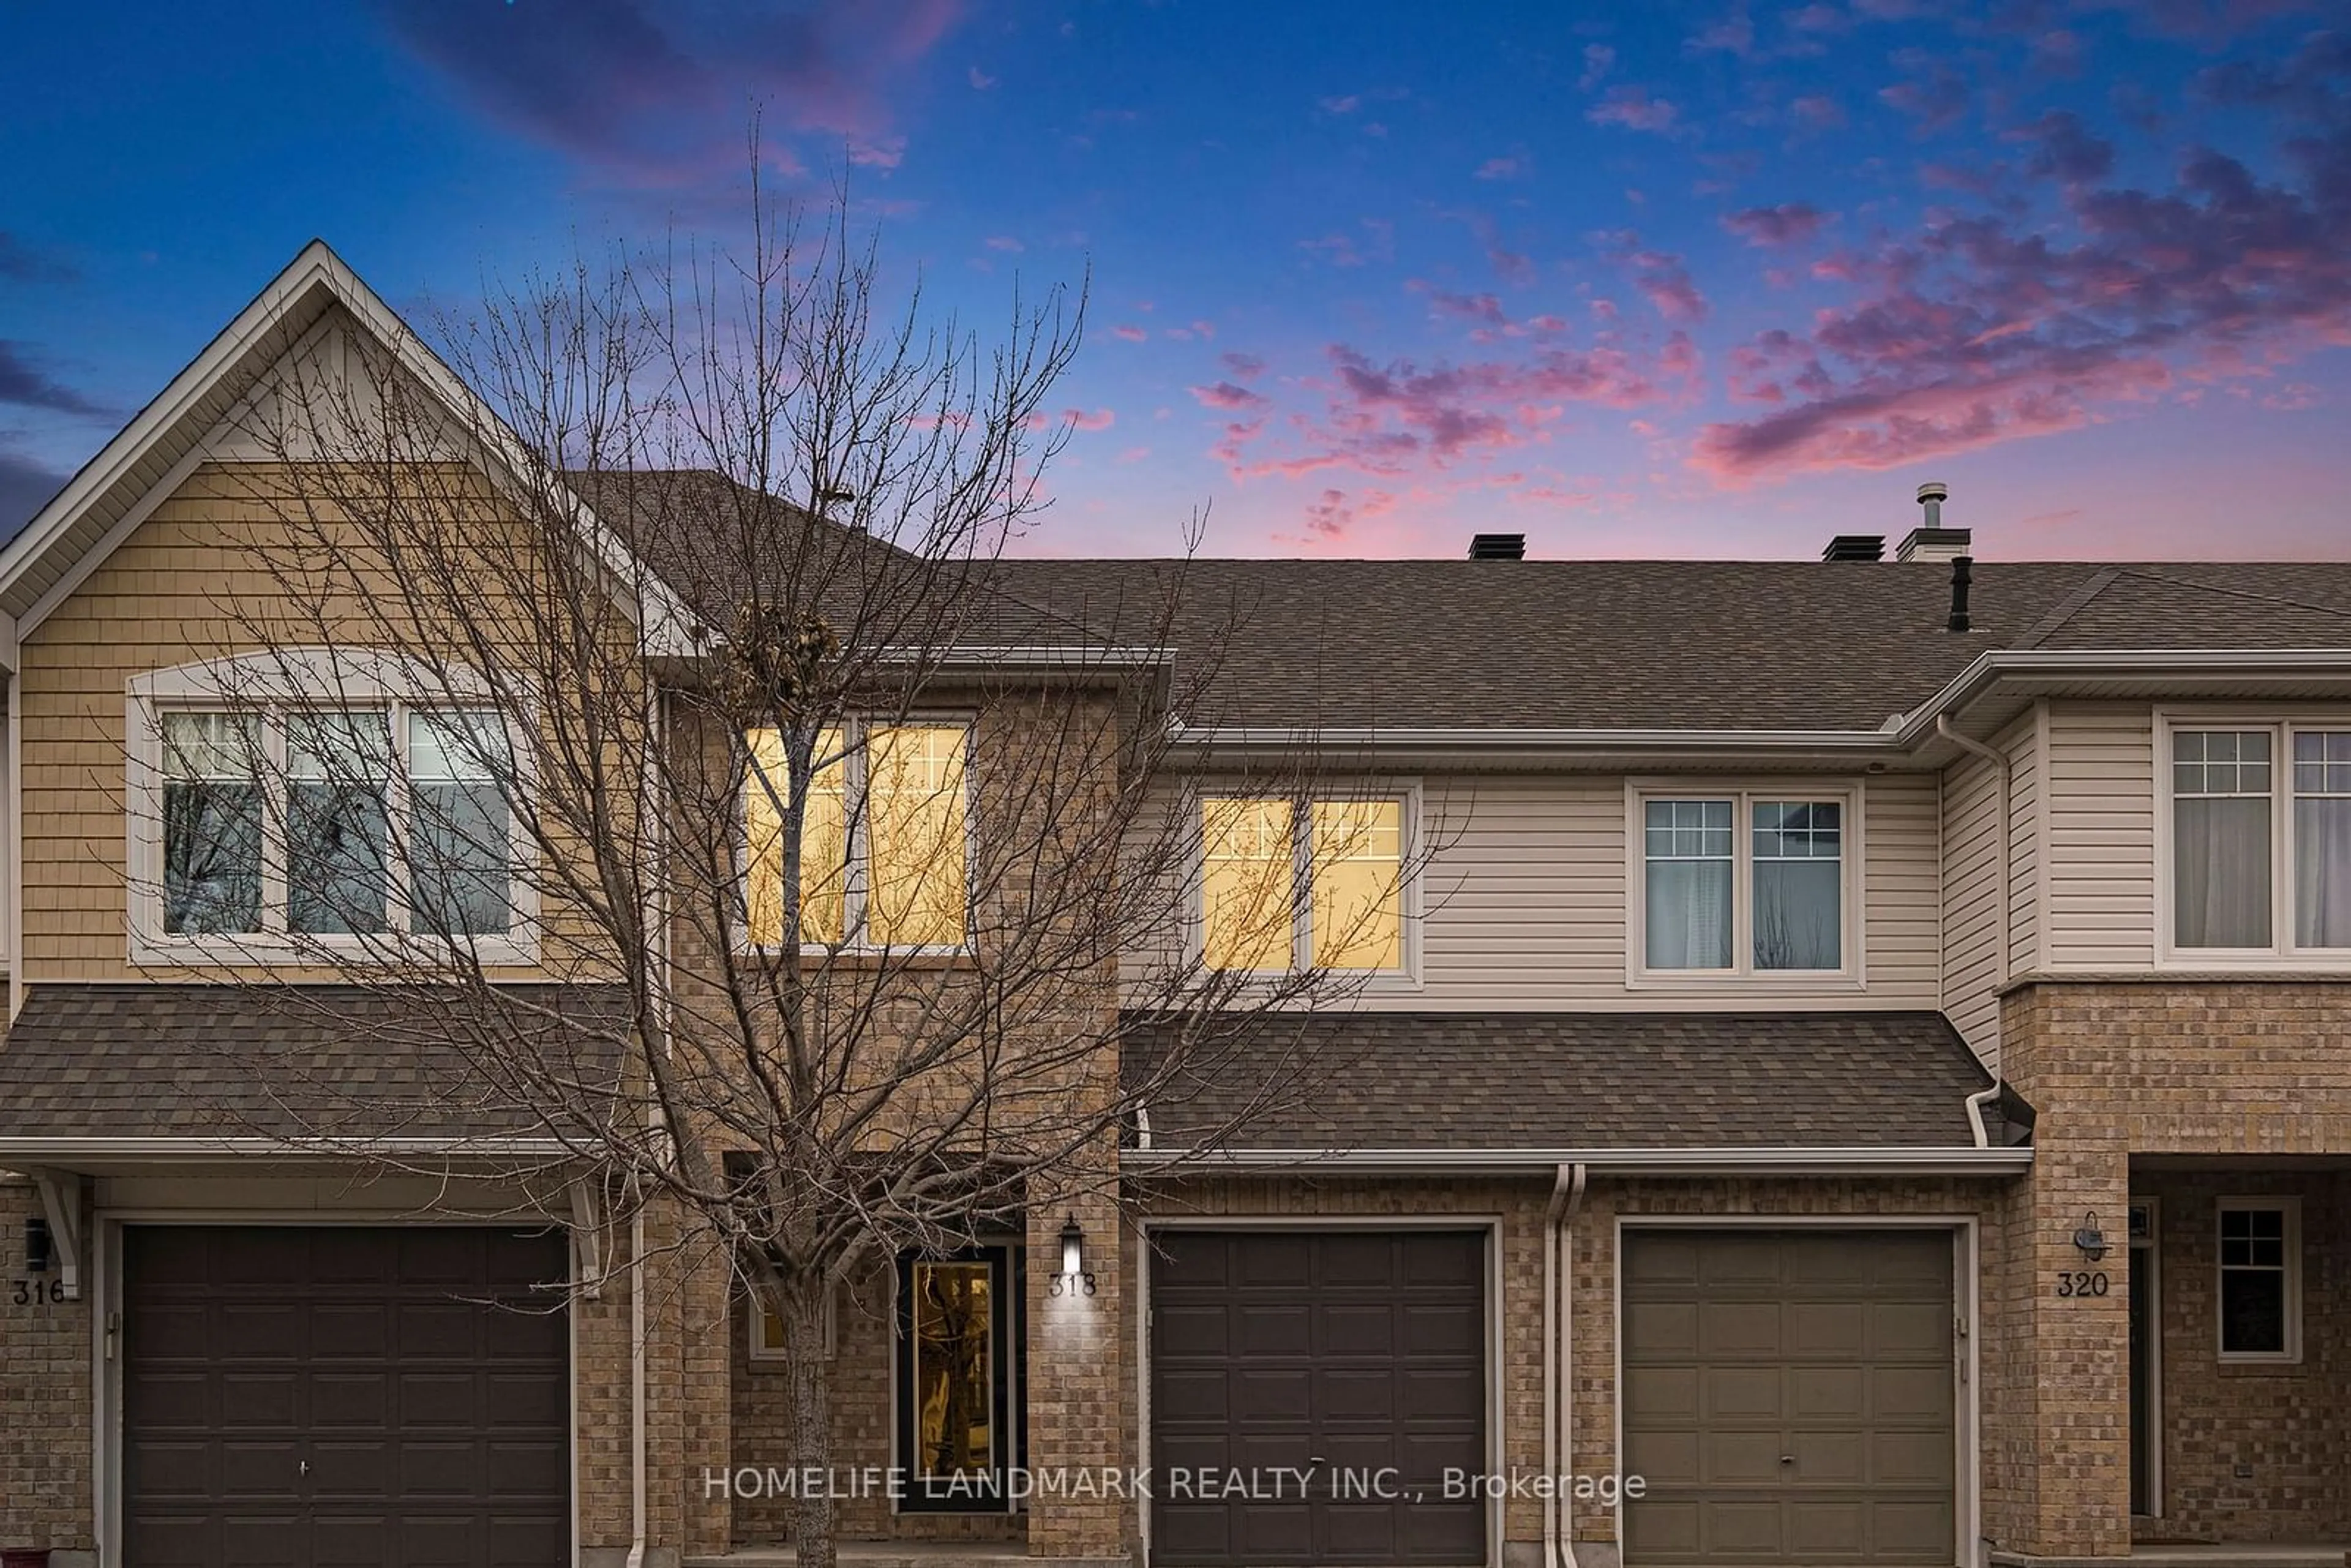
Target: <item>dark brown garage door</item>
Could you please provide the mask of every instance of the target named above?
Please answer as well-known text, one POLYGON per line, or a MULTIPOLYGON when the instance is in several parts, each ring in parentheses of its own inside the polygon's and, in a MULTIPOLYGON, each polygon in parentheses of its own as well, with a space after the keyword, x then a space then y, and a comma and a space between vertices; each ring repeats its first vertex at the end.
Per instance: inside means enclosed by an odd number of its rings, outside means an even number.
POLYGON ((1155 1232, 1151 1282, 1152 1561, 1158 1565, 1478 1563, 1486 1560, 1483 1504, 1441 1498, 1444 1471, 1486 1472, 1486 1237, 1482 1231, 1155 1232))
POLYGON ((475 1228, 153 1227, 124 1231, 123 1413, 125 1562, 143 1568, 557 1568, 569 1560, 567 1320, 534 1285, 563 1279, 567 1252, 561 1237, 475 1228))
POLYGON ((1956 1554, 1953 1239, 1949 1230, 1628 1230, 1623 1251, 1624 1426, 1626 1473, 1646 1479, 1646 1497, 1626 1507, 1627 1564, 1950 1564, 1956 1554))

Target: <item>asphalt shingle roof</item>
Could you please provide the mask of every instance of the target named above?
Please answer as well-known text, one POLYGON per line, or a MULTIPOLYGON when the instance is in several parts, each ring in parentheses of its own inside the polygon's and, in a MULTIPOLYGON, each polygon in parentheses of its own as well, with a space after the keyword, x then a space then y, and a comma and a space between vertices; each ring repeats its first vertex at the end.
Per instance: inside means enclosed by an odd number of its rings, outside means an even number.
MULTIPOLYGON (((547 1134, 510 1080, 484 1067, 458 1044, 469 1031, 455 1011, 483 1005, 454 990, 441 998, 413 987, 45 984, 34 986, 0 1049, 0 1136, 152 1136, 322 1138, 456 1138, 547 1134)), ((544 1062, 590 1103, 615 1079, 623 997, 613 988, 526 986, 501 988, 493 1005, 510 1009, 499 1030, 528 1041, 544 1062)))
POLYGON ((1990 649, 2351 648, 2351 562, 2102 564, 1980 561, 1974 565, 1970 632, 1948 631, 1951 568, 1941 562, 1310 560, 1005 560, 998 569, 1004 589, 1118 640, 1168 615, 1179 661, 1207 696, 1184 720, 1197 727, 1234 726, 1546 729, 1871 729, 1921 703, 1990 649))
MULTIPOLYGON (((1837 1011, 1776 1014, 1715 1012, 1453 1013, 1329 1012, 1260 1020, 1262 1072, 1238 1070, 1234 1056, 1178 1085, 1149 1108, 1154 1146, 1188 1149, 1207 1140, 1230 1150, 1610 1149, 1966 1147, 1974 1142, 1963 1101, 1993 1082, 1941 1014, 1930 1011, 1837 1011)), ((1166 1027, 1135 1019, 1130 1036, 1128 1072, 1140 1078, 1168 1051, 1166 1027)))

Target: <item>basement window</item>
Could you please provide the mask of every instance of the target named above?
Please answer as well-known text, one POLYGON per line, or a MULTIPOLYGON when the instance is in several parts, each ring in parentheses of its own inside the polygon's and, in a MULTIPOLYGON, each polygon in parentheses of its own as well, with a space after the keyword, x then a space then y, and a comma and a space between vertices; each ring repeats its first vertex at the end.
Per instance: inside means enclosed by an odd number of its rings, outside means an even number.
POLYGON ((2219 1356, 2224 1362, 2296 1363, 2301 1360, 2300 1203, 2293 1198, 2223 1198, 2218 1205, 2219 1356))

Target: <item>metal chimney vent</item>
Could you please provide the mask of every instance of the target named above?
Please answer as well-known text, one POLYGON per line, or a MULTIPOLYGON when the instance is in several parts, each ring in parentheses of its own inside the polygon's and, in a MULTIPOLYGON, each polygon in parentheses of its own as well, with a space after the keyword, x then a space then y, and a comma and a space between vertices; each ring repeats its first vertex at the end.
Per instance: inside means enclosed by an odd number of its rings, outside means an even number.
POLYGON ((1467 557, 1473 560, 1521 560, 1524 557, 1526 537, 1522 534, 1498 534, 1481 533, 1473 536, 1467 557))
POLYGON ((1883 535, 1836 535, 1823 550, 1820 559, 1824 561, 1878 561, 1883 559, 1885 539, 1883 535))

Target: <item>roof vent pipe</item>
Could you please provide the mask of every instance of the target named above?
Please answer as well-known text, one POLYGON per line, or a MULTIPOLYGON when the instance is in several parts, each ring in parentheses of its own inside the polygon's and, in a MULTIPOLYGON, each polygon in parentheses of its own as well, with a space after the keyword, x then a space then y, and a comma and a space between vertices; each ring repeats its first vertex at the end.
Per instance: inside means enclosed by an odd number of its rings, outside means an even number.
POLYGON ((1941 503, 1949 497, 1949 486, 1941 482, 1929 482, 1919 485, 1916 493, 1916 500, 1922 508, 1922 528, 1936 529, 1942 528, 1940 512, 1941 503))
POLYGON ((1971 628, 1969 601, 1971 580, 1972 557, 1960 554, 1951 559, 1950 604, 1947 625, 1951 632, 1966 632, 1971 628))
POLYGON ((1947 486, 1938 482, 1930 482, 1917 486, 1917 500, 1922 510, 1921 525, 1909 532, 1897 547, 1896 558, 1898 562, 1947 560, 1970 553, 1971 532, 1968 528, 1942 527, 1941 505, 1949 493, 1947 486))

